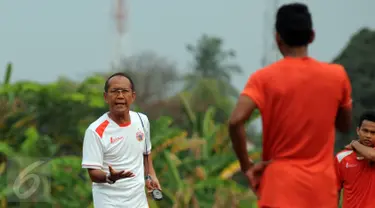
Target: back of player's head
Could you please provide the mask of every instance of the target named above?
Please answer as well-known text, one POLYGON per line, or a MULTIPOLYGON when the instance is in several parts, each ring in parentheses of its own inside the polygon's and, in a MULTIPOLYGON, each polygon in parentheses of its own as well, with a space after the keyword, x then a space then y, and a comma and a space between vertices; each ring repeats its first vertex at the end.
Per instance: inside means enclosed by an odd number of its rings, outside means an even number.
POLYGON ((367 111, 365 112, 361 115, 359 120, 358 127, 361 127, 363 122, 363 121, 367 120, 368 121, 375 122, 375 112, 373 111, 367 111))
POLYGON ((280 7, 277 12, 276 19, 276 23, 275 25, 276 31, 285 44, 292 47, 305 46, 309 44, 312 40, 313 36, 313 25, 311 15, 308 8, 305 4, 299 3, 292 3, 290 4, 286 4, 280 7))

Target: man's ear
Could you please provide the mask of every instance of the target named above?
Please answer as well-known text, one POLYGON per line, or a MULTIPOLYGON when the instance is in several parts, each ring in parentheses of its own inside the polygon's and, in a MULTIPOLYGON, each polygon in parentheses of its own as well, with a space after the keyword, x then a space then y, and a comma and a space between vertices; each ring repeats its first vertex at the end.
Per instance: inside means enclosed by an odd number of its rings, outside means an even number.
POLYGON ((309 44, 311 44, 315 39, 315 32, 313 29, 311 32, 310 41, 309 39, 309 44))
POLYGON ((282 39, 279 33, 277 31, 275 34, 275 40, 278 46, 279 46, 279 48, 282 43, 282 39))
POLYGON ((106 103, 108 104, 108 96, 106 92, 104 92, 103 95, 103 97, 106 103))
POLYGON ((133 103, 136 99, 136 94, 135 90, 132 94, 132 101, 133 103))

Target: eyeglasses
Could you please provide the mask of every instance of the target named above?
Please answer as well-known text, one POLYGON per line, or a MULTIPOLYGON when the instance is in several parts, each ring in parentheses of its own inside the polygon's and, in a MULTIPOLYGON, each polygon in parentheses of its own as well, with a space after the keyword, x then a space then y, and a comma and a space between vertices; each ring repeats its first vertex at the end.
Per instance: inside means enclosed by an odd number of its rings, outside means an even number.
POLYGON ((128 93, 132 93, 132 90, 130 89, 124 89, 114 88, 116 89, 111 89, 109 92, 109 94, 118 96, 122 94, 125 95, 130 94, 128 93))

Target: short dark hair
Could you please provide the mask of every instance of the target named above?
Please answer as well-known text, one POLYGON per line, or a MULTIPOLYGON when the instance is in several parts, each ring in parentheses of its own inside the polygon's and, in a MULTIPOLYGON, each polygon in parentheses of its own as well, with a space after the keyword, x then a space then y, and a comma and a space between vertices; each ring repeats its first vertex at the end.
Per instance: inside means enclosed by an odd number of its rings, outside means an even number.
POLYGON ((130 81, 132 91, 135 91, 135 89, 133 81, 130 76, 122 72, 118 72, 116 73, 115 73, 108 77, 105 83, 104 87, 104 91, 107 92, 108 92, 109 87, 109 83, 110 79, 116 76, 122 76, 126 78, 130 81))
POLYGON ((277 12, 276 19, 275 27, 282 40, 284 41, 286 45, 293 47, 304 46, 308 45, 313 33, 313 27, 312 18, 308 8, 305 4, 299 3, 292 3, 290 4, 286 4, 280 7, 277 12))
POLYGON ((362 127, 361 126, 364 120, 369 120, 367 121, 375 122, 375 112, 373 111, 367 111, 365 112, 361 115, 359 120, 358 127, 362 127))

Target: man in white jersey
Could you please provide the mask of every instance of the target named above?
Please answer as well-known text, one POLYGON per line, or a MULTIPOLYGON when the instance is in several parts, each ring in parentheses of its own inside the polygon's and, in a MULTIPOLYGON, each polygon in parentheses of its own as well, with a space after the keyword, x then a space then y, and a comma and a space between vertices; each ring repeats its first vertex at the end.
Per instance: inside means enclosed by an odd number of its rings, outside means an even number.
POLYGON ((145 184, 149 190, 156 189, 161 189, 153 167, 151 153, 150 126, 148 118, 145 114, 130 111, 130 106, 134 101, 136 96, 134 88, 134 84, 130 77, 122 73, 116 73, 109 77, 105 84, 104 91, 104 97, 106 102, 109 106, 109 111, 92 123, 86 130, 83 145, 83 152, 82 167, 87 169, 92 181, 92 187, 94 206, 96 208, 147 208, 148 206, 145 190, 145 184), (149 175, 145 177, 145 170, 148 170, 149 175), (144 163, 145 158, 149 161, 144 163))

